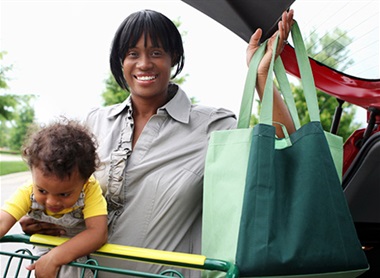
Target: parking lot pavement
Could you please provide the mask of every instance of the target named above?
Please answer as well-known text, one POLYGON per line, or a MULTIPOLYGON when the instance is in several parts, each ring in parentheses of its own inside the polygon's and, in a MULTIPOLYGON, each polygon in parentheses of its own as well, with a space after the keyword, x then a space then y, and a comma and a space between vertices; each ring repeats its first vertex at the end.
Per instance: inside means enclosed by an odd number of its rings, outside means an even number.
MULTIPOLYGON (((30 172, 23 172, 19 173, 11 174, 8 175, 0 176, 0 206, 2 206, 7 198, 16 190, 16 188, 31 179, 31 175, 30 172)), ((32 245, 28 245, 20 243, 0 243, 0 250, 6 252, 14 252, 19 249, 26 248, 31 249, 32 245)), ((26 277, 24 267, 30 263, 26 261, 23 266, 19 275, 15 276, 16 266, 13 262, 6 277, 22 277, 26 277)), ((1 256, 0 263, 0 277, 3 277, 8 258, 7 256, 1 256)), ((12 229, 7 234, 18 234, 22 233, 22 231, 19 224, 17 222, 12 229)), ((13 260, 16 261, 16 259, 13 260)))

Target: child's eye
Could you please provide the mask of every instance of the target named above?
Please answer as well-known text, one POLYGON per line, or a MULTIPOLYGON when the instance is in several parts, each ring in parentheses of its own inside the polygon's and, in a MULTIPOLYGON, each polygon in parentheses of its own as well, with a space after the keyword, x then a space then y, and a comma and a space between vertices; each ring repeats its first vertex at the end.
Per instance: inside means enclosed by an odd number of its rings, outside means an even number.
POLYGON ((46 193, 47 195, 47 191, 42 189, 38 189, 38 190, 40 193, 45 195, 46 193))
POLYGON ((60 196, 63 197, 69 197, 70 195, 70 193, 61 193, 60 196))

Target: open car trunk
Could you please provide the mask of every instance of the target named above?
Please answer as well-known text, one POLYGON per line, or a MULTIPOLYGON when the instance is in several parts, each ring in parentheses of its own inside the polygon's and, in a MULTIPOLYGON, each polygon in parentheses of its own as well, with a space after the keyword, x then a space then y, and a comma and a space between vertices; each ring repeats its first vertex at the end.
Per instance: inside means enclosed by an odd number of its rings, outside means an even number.
MULTIPOLYGON (((363 275, 363 277, 380 277, 380 186, 378 182, 380 178, 380 138, 379 134, 380 114, 380 78, 363 78, 334 69, 314 59, 309 58, 317 88, 326 93, 337 98, 339 106, 337 110, 341 113, 343 103, 347 102, 367 110, 367 127, 356 131, 346 142, 344 148, 345 153, 344 158, 345 167, 342 185, 348 201, 360 240, 365 248, 372 269, 363 275)), ((295 0, 270 1, 266 0, 255 0, 251 1, 239 0, 223 0, 215 1, 193 0, 182 0, 220 23, 247 42, 258 27, 263 29, 263 40, 269 38, 277 29, 277 25, 283 11, 293 7, 295 0)), ((286 45, 281 57, 287 72, 292 75, 300 77, 294 50, 291 45, 286 45)), ((365 19, 355 22, 355 28, 362 28, 361 32, 365 34, 369 32, 368 24, 364 25, 365 19)), ((336 133, 339 125, 340 115, 336 115, 330 132, 336 133)), ((367 58, 372 60, 377 58, 377 71, 379 71, 379 46, 376 54, 367 58)), ((320 2, 320 5, 333 5, 324 1, 315 0, 314 4, 320 2)), ((339 1, 348 3, 343 7, 349 10, 348 1, 339 1)), ((362 44, 366 47, 370 44, 364 40, 362 44)), ((368 5, 369 1, 362 1, 362 5, 368 5)), ((340 16, 340 11, 336 11, 336 17, 340 16)), ((295 10, 295 18, 297 21, 297 10, 295 10)), ((350 15, 344 15, 349 21, 350 15)), ((352 13, 359 12, 352 8, 352 13)), ((377 42, 377 46, 379 40, 377 31, 377 42)), ((380 10, 380 3, 377 9, 380 10)), ((306 0, 296 0, 301 2, 306 0)))
MULTIPOLYGON (((252 1, 240 0, 221 0, 215 1, 193 0, 182 0, 215 20, 233 32, 247 42, 255 30, 260 27, 263 31, 262 41, 268 39, 277 29, 277 24, 280 19, 283 11, 289 9, 295 0, 270 1, 266 0, 256 0, 252 1)), ((367 109, 370 107, 375 107, 380 109, 380 79, 366 79, 357 77, 340 72, 310 58, 312 68, 315 80, 316 87, 325 92, 340 99, 367 109)), ((295 57, 294 49, 288 44, 281 55, 287 72, 298 77, 299 73, 295 57)))

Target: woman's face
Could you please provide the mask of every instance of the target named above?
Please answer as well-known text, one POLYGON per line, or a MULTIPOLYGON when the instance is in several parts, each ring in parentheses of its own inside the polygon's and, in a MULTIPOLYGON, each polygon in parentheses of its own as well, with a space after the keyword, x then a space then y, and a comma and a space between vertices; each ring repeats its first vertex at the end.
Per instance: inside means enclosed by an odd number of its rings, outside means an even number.
POLYGON ((135 47, 129 49, 123 62, 123 66, 124 76, 130 89, 133 98, 156 99, 166 99, 167 93, 167 89, 171 74, 172 58, 169 53, 165 52, 163 48, 159 47, 154 47, 149 36, 146 38, 146 47, 143 35, 138 41, 135 47))

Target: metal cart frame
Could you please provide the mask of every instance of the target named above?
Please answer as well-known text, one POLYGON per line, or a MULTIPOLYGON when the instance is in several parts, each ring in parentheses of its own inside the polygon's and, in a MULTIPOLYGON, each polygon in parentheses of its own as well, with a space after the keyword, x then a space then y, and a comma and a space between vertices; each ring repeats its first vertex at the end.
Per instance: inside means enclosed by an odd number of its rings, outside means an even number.
MULTIPOLYGON (((207 258, 202 255, 165 251, 143 248, 110 244, 107 243, 95 252, 93 254, 111 257, 117 259, 121 259, 137 261, 147 263, 165 265, 182 268, 188 268, 202 270, 207 270, 224 272, 227 278, 235 278, 239 277, 239 271, 237 266, 232 263, 216 259, 207 258)), ((111 268, 99 265, 95 259, 90 259, 85 263, 71 262, 69 265, 82 268, 82 278, 86 268, 93 270, 94 274, 94 278, 98 277, 98 271, 101 271, 139 277, 151 277, 155 278, 172 276, 177 277, 184 277, 179 271, 170 269, 158 274, 154 273, 148 273, 125 269, 117 268, 111 268)), ((13 235, 7 235, 0 239, 0 243, 23 243, 31 245, 36 245, 54 248, 70 239, 58 237, 36 234, 31 236, 23 234, 17 234, 13 235)), ((1 270, 3 277, 7 277, 11 264, 16 257, 17 261, 16 277, 18 277, 22 264, 26 260, 30 260, 31 263, 38 259, 38 256, 34 256, 30 250, 26 248, 11 252, 0 251, 0 255, 9 257, 7 264, 4 269, 1 270)), ((31 277, 31 271, 28 271, 27 277, 31 277)))

